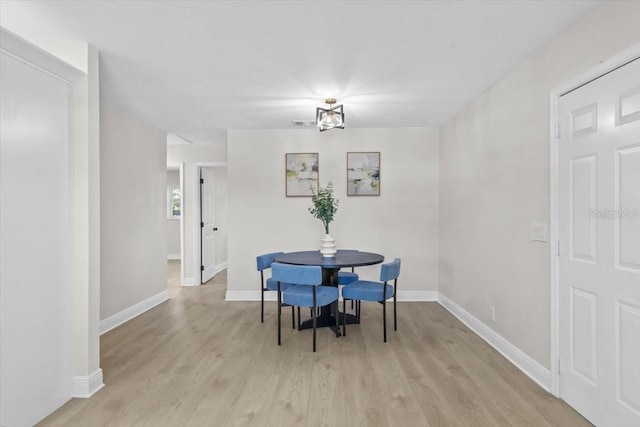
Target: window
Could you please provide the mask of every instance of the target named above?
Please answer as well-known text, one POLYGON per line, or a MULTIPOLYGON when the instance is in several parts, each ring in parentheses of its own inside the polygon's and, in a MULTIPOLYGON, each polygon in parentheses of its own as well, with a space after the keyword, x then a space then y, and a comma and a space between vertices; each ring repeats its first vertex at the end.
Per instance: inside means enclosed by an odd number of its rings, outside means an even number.
POLYGON ((182 205, 181 194, 181 189, 176 186, 169 186, 168 189, 168 196, 167 211, 169 219, 179 219, 181 216, 181 209, 182 205))

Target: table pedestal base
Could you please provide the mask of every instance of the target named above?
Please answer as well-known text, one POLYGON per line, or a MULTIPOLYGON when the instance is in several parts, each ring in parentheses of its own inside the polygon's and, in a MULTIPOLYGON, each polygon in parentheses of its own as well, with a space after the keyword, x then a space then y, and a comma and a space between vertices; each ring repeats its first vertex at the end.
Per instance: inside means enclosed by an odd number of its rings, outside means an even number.
MULTIPOLYGON (((316 323, 317 328, 328 327, 335 332, 336 336, 337 337, 341 336, 341 332, 340 327, 336 328, 336 321, 335 316, 331 313, 330 306, 322 307, 321 315, 316 318, 317 325, 316 323)), ((339 324, 342 325, 343 323, 343 317, 346 316, 346 324, 357 324, 357 317, 351 314, 347 313, 339 312, 339 324)), ((313 319, 308 319, 301 323, 300 330, 313 328, 313 319)))

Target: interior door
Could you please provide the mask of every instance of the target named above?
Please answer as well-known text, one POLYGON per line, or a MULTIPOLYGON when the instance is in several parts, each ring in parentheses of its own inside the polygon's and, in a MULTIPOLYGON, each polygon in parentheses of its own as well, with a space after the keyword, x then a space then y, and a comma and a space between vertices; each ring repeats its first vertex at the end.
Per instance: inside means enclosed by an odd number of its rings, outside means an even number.
POLYGON ((201 187, 200 191, 201 199, 201 283, 205 283, 215 276, 215 232, 216 231, 214 213, 215 188, 214 183, 214 173, 212 169, 205 168, 201 168, 201 180, 200 178, 201 187))
POLYGON ((560 98, 559 181, 559 221, 560 255, 559 265, 560 343, 560 396, 597 426, 640 426, 640 58, 630 63, 565 95, 560 98))

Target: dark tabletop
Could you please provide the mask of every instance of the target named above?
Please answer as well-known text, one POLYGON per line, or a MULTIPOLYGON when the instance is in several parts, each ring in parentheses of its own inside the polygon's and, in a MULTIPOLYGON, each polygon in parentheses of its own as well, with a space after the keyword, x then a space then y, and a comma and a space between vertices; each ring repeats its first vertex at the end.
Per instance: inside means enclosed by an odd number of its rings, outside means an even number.
POLYGON ((320 266, 327 269, 336 269, 344 267, 354 267, 377 264, 384 261, 384 256, 379 254, 367 252, 340 250, 332 257, 323 257, 319 250, 313 251, 304 251, 287 253, 275 257, 275 261, 287 264, 320 266))

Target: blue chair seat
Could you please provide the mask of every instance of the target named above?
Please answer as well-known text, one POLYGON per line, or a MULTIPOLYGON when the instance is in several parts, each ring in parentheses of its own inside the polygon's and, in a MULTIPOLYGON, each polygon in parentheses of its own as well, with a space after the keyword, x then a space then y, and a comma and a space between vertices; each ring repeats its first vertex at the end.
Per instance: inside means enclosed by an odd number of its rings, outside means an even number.
POLYGON ((354 282, 343 288, 342 292, 343 298, 348 299, 371 301, 383 301, 383 286, 386 286, 386 298, 388 299, 394 296, 394 290, 392 285, 385 285, 379 282, 367 281, 362 280, 354 282))
MULTIPOLYGON (((266 281, 266 288, 271 291, 277 291, 277 281, 272 278, 268 278, 266 281)), ((282 283, 280 284, 281 288, 281 292, 282 291, 294 285, 292 284, 286 283, 282 283)))
POLYGON ((351 272, 339 272, 338 275, 338 284, 341 285, 348 285, 358 280, 359 278, 358 274, 351 272))
MULTIPOLYGON (((313 285, 292 285, 283 292, 283 303, 294 306, 310 307, 314 307, 312 294, 313 290, 313 285)), ((337 287, 323 286, 316 286, 316 307, 321 307, 330 304, 338 299, 339 295, 339 291, 337 287)))

